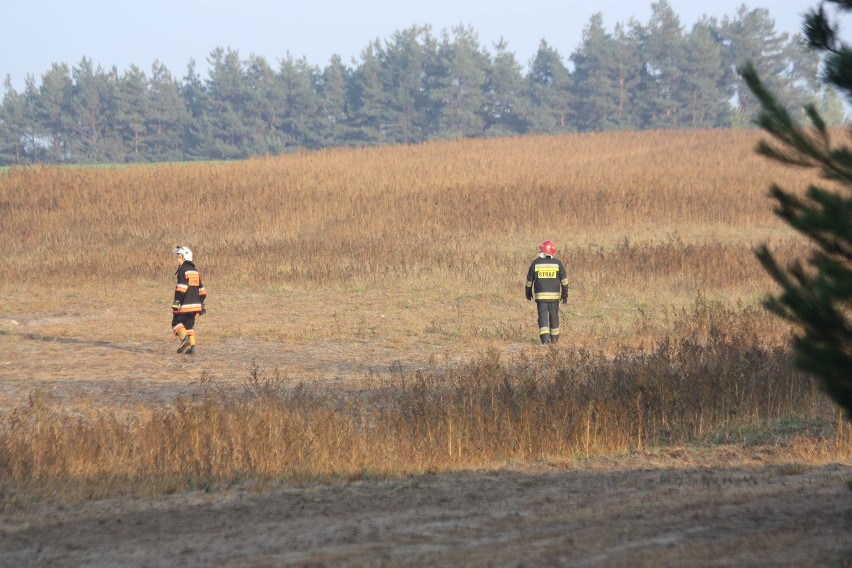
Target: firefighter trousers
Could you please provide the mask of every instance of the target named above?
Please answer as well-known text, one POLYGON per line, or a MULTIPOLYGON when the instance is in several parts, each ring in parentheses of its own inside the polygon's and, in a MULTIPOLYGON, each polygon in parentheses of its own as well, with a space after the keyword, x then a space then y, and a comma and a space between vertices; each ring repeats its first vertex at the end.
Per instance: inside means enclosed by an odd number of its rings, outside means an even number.
POLYGON ((184 313, 182 314, 173 314, 172 323, 172 328, 175 335, 179 335, 181 330, 185 330, 187 334, 194 335, 194 326, 197 313, 184 313))
POLYGON ((542 343, 549 343, 557 341, 560 333, 559 324, 559 301, 541 301, 537 303, 539 334, 542 343))

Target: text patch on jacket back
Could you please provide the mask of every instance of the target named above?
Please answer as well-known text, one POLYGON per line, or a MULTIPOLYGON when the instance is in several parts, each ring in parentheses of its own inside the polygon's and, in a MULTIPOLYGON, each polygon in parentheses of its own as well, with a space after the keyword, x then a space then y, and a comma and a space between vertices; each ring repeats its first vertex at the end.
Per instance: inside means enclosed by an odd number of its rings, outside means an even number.
POLYGON ((536 266, 536 277, 540 279, 554 279, 558 277, 558 265, 554 264, 541 264, 536 266))

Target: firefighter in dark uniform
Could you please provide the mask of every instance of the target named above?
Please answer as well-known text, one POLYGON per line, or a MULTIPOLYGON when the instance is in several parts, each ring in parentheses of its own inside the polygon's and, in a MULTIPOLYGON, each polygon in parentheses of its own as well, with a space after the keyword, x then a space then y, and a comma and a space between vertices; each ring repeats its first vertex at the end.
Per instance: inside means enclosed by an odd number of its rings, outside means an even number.
POLYGON ((538 315, 539 335, 542 344, 554 343, 558 341, 560 332, 559 325, 559 301, 567 304, 567 290, 568 280, 564 266, 558 259, 554 258, 555 250, 555 244, 548 239, 541 244, 537 258, 530 265, 525 286, 526 300, 536 300, 538 315))
POLYGON ((180 339, 180 345, 177 350, 178 353, 193 354, 196 343, 194 327, 196 316, 206 313, 204 303, 206 299, 206 291, 201 281, 200 275, 194 264, 192 251, 186 247, 178 246, 172 251, 177 257, 179 265, 176 271, 177 280, 172 307, 173 314, 172 323, 173 333, 180 339))

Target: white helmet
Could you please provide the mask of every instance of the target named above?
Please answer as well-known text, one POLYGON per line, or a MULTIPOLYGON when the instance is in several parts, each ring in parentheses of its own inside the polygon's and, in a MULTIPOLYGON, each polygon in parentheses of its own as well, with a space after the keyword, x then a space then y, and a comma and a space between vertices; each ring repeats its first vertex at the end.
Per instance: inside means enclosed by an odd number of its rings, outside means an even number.
POLYGON ((192 262, 192 252, 189 248, 181 246, 176 246, 172 252, 176 254, 182 255, 186 261, 192 262))

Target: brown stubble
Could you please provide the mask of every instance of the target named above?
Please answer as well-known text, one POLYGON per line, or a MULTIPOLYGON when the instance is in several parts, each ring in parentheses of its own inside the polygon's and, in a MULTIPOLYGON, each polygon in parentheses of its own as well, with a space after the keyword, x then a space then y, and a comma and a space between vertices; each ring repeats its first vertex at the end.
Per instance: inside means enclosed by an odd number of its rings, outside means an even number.
MULTIPOLYGON (((17 462, 5 464, 18 480, 36 477, 225 479, 233 475, 302 477, 382 475, 636 449, 670 441, 687 442, 735 436, 714 429, 734 424, 748 432, 771 430, 773 421, 804 406, 812 416, 825 414, 825 402, 815 387, 797 388, 786 367, 766 369, 748 361, 748 352, 784 346, 790 330, 758 305, 772 285, 751 250, 764 241, 783 259, 802 255, 805 245, 774 217, 765 192, 772 181, 794 190, 813 180, 806 173, 773 165, 752 152, 760 134, 750 131, 666 131, 430 143, 411 147, 334 150, 236 162, 99 168, 17 167, 0 176, 0 289, 0 340, 6 352, 1 370, 6 385, 125 379, 116 388, 66 396, 39 390, 3 415, 8 424, 30 425, 3 442, 19 449, 17 462), (570 275, 570 303, 562 308, 564 335, 551 371, 573 368, 582 384, 632 369, 647 355, 636 391, 658 393, 651 403, 643 393, 606 409, 595 403, 560 398, 560 375, 526 385, 525 360, 547 356, 536 345, 534 310, 522 297, 525 272, 540 240, 553 238, 570 275), (176 243, 193 247, 211 296, 210 313, 198 324, 209 358, 200 365, 175 360, 165 342, 173 272, 170 250, 176 243), (764 397, 733 399, 707 407, 718 373, 707 373, 687 404, 666 389, 666 353, 738 362, 723 374, 737 391, 744 372, 787 377, 764 397), (397 379, 386 400, 307 398, 262 398, 263 405, 235 394, 258 363, 268 374, 281 367, 291 389, 300 383, 349 392, 397 379), (466 371, 446 406, 432 406, 446 375, 466 371), (199 399, 198 388, 213 377, 234 395, 199 399), (402 380, 419 382, 421 390, 398 390, 402 380), (39 432, 39 444, 26 446, 31 426, 39 432), (269 429, 287 438, 270 440, 256 434, 269 429), (132 439, 127 455, 115 450, 132 439), (471 365, 484 352, 497 354, 471 365), (570 402, 571 415, 556 412, 570 402)), ((846 437, 837 446, 845 456, 846 437)))
POLYGON ((454 328, 453 333, 507 334, 496 321, 511 329, 530 318, 520 296, 524 271, 540 240, 554 239, 568 268, 579 341, 589 344, 605 328, 621 328, 635 318, 637 308, 659 322, 670 307, 690 305, 698 295, 729 302, 742 298, 751 303, 770 287, 750 249, 767 240, 783 257, 801 253, 801 245, 774 217, 765 194, 771 180, 797 188, 809 179, 797 170, 783 169, 755 156, 752 149, 759 135, 748 130, 598 134, 426 144, 412 147, 325 151, 240 162, 143 166, 101 169, 45 167, 15 169, 0 178, 3 250, 0 259, 4 295, 15 295, 38 273, 38 281, 61 297, 68 294, 98 295, 120 283, 135 290, 142 302, 158 301, 171 277, 168 250, 177 243, 193 246, 206 279, 214 287, 223 308, 238 311, 252 293, 275 299, 268 304, 295 303, 302 294, 334 297, 347 307, 337 315, 351 330, 364 315, 356 308, 366 291, 380 291, 388 309, 409 319, 413 327, 454 328))

